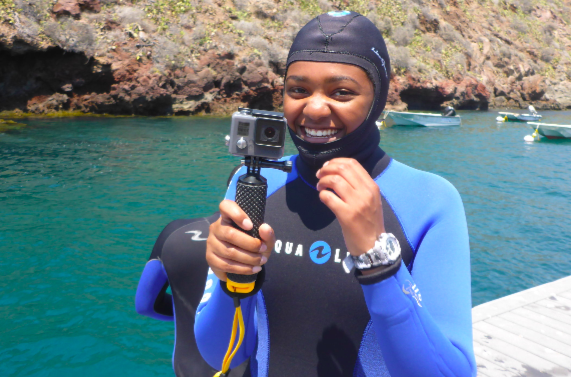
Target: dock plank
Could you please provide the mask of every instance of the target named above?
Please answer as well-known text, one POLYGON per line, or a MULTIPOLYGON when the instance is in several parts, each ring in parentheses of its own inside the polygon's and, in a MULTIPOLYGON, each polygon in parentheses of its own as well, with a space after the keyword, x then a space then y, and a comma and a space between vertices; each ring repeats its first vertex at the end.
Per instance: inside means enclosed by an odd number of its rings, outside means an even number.
POLYGON ((532 303, 534 304, 529 304, 525 306, 525 308, 544 315, 549 318, 557 320, 566 324, 571 325, 571 316, 561 313, 549 307, 542 305, 537 304, 539 303, 532 303))
POLYGON ((558 295, 568 299, 571 299, 571 290, 567 291, 566 291, 558 294, 558 295))
POLYGON ((571 325, 564 323, 549 317, 544 316, 544 315, 528 309, 524 307, 513 310, 514 311, 510 312, 530 319, 545 326, 551 327, 557 330, 570 335, 571 337, 571 325))
MULTIPOLYGON (((539 345, 549 348, 563 355, 571 355, 571 346, 549 336, 536 331, 536 327, 529 327, 521 326, 514 322, 512 322, 502 316, 509 313, 505 313, 504 315, 491 318, 484 321, 513 334, 524 338, 539 345)), ((571 358, 569 358, 569 367, 571 367, 571 358)))
POLYGON ((524 377, 571 376, 571 276, 480 305, 472 309, 474 344, 474 351, 478 368, 478 375, 492 377, 509 377, 513 376, 524 377))
MULTIPOLYGON (((482 331, 474 329, 474 341, 479 343, 490 350, 503 354, 507 357, 517 362, 521 363, 522 367, 527 370, 531 369, 543 372, 556 369, 560 366, 534 354, 529 352, 501 339, 497 338, 482 331)), ((481 359, 476 358, 477 362, 482 362, 481 359)))
POLYGON ((476 341, 474 343, 474 352, 476 356, 478 369, 478 377, 484 373, 492 377, 499 376, 511 377, 512 376, 519 376, 526 372, 526 369, 522 363, 476 341))
MULTIPOLYGON (((566 356, 556 351, 551 348, 540 345, 521 336, 512 333, 501 328, 482 321, 474 325, 474 329, 478 329, 495 338, 514 345, 518 348, 526 351, 561 367, 567 368, 571 368, 571 357, 566 356)), ((516 356, 510 353, 507 355, 513 357, 516 356)))
POLYGON ((552 327, 548 326, 543 323, 539 322, 517 314, 516 311, 512 311, 503 314, 498 317, 504 319, 513 323, 513 324, 525 329, 531 329, 553 339, 568 345, 571 346, 571 334, 562 331, 552 327))

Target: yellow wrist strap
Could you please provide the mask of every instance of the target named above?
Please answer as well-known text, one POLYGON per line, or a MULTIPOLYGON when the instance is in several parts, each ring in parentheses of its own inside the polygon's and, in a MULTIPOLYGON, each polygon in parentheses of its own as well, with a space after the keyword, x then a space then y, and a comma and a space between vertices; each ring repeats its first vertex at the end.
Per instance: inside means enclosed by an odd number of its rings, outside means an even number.
POLYGON ((224 358, 222 365, 221 371, 215 374, 214 377, 219 377, 226 376, 226 373, 229 371, 231 362, 237 351, 240 347, 243 341, 245 331, 245 327, 242 313, 240 304, 236 308, 233 323, 231 336, 228 349, 224 358), (234 345, 236 338, 236 333, 238 329, 239 324, 239 335, 238 342, 234 349, 234 345))

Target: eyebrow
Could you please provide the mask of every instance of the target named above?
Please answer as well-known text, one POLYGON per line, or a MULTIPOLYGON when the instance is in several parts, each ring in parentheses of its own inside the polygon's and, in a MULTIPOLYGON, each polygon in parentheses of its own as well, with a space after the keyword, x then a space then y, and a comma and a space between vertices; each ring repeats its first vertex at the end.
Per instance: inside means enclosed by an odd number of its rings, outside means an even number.
MULTIPOLYGON (((343 81, 351 81, 360 86, 360 85, 356 80, 351 77, 347 76, 333 76, 333 77, 326 78, 325 83, 329 84, 330 83, 335 83, 343 81)), ((291 79, 292 80, 299 82, 309 82, 310 80, 308 77, 304 76, 299 76, 293 75, 287 77, 286 81, 291 79)))

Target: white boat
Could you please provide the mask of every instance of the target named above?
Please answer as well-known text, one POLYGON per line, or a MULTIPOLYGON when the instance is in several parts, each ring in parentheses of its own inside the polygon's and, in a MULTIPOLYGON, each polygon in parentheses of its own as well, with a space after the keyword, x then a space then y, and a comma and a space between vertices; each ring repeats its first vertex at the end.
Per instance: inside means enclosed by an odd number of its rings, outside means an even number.
POLYGON ((571 125, 563 125, 532 122, 527 123, 541 135, 549 139, 571 138, 571 125))
POLYGON ((399 112, 389 111, 385 119, 385 123, 387 127, 391 127, 395 125, 402 126, 438 127, 449 126, 461 126, 461 118, 459 115, 449 116, 444 116, 441 114, 421 113, 399 112))
POLYGON ((531 104, 528 108, 531 114, 523 114, 504 112, 499 112, 500 116, 498 119, 503 118, 503 121, 508 122, 536 122, 541 120, 542 116, 537 113, 534 107, 531 104))

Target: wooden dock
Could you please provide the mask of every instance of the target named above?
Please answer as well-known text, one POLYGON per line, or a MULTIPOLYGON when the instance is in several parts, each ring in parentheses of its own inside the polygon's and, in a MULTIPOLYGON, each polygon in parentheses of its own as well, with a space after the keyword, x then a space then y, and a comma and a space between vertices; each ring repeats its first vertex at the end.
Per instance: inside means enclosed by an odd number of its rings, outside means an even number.
POLYGON ((526 376, 533 377, 562 376, 571 376, 571 276, 474 307, 472 311, 473 321, 474 348, 478 369, 478 376, 495 377, 526 376))

